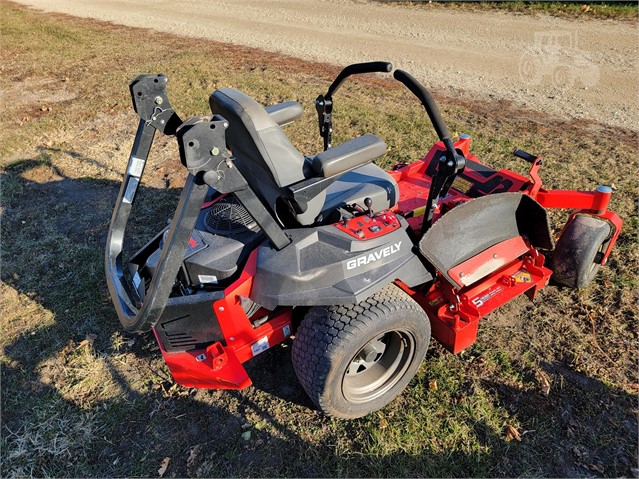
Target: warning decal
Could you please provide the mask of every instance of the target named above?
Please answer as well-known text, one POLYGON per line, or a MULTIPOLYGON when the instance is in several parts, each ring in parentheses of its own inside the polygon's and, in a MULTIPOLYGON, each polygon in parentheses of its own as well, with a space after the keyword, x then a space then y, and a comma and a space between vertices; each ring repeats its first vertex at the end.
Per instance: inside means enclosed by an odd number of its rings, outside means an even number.
POLYGON ((514 274, 512 276, 516 283, 530 283, 532 282, 532 278, 531 274, 527 271, 523 270, 519 270, 514 274))
POLYGON ((269 337, 265 336, 261 338, 251 346, 251 351, 252 349, 253 356, 255 356, 266 350, 270 347, 269 345, 268 338, 269 337))
POLYGON ((473 185, 471 182, 465 179, 460 176, 458 176, 453 182, 451 186, 451 187, 460 192, 466 194, 469 192, 473 185))

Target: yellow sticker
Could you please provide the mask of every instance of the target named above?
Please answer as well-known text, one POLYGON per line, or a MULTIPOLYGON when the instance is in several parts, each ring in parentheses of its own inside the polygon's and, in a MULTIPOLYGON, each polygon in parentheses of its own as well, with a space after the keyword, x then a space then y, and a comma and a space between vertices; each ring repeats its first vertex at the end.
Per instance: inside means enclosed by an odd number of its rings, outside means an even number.
POLYGON ((412 217, 419 217, 424 215, 425 213, 426 206, 422 206, 417 208, 412 211, 413 214, 412 217))
POLYGON ((521 270, 517 272, 512 276, 517 283, 531 283, 532 281, 532 277, 530 273, 524 270, 521 270))
POLYGON ((434 308, 435 307, 439 306, 443 301, 443 299, 439 297, 436 298, 428 302, 429 306, 434 308))
POLYGON ((453 182, 451 186, 451 187, 460 192, 466 194, 469 192, 473 185, 473 183, 465 179, 460 176, 458 176, 453 182))

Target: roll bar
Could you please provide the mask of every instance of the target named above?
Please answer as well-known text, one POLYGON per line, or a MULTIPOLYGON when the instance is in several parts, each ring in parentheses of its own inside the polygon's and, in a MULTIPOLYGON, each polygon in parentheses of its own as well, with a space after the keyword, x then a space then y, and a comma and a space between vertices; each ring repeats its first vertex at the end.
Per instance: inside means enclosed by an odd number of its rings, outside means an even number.
POLYGON ((137 132, 123 181, 117 198, 106 241, 105 262, 107 285, 120 321, 126 330, 132 332, 147 332, 158 322, 167 304, 184 257, 184 253, 210 186, 221 193, 234 193, 263 230, 274 248, 281 249, 292 242, 266 210, 227 154, 225 130, 229 126, 227 121, 219 115, 192 118, 183 123, 170 105, 166 92, 167 78, 163 75, 140 75, 129 85, 134 108, 140 118, 137 132), (122 255, 125 231, 156 131, 176 136, 179 145, 181 161, 189 173, 166 237, 156 270, 147 290, 129 282, 124 274, 122 255))
POLYGON ((130 84, 130 92, 134 109, 140 118, 136 135, 112 217, 106 243, 105 262, 107 285, 120 321, 127 331, 145 332, 152 328, 160 318, 172 289, 174 279, 183 259, 183 253, 207 190, 206 186, 197 184, 193 175, 189 175, 182 193, 177 209, 170 226, 157 270, 146 294, 127 281, 124 275, 122 256, 125 231, 156 131, 173 136, 182 122, 171 106, 166 91, 167 77, 161 74, 137 76, 130 84), (167 276, 170 280, 162 281, 167 276))

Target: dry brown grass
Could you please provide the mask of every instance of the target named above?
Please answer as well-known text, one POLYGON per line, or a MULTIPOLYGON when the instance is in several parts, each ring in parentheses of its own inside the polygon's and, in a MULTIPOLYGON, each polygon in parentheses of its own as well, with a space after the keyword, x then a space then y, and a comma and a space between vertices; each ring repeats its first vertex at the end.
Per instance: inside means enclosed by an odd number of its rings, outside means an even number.
MULTIPOLYGON (((616 184, 613 207, 627 223, 609 264, 593 286, 578 292, 550 285, 533 304, 521 297, 483 321, 478 342, 461 356, 452 356, 435 344, 411 387, 385 410, 355 422, 328 420, 315 411, 294 378, 287 345, 269 351, 248 365, 256 386, 240 392, 186 390, 173 384, 151 336, 131 337, 122 333, 103 282, 102 251, 111 211, 137 124, 126 91, 129 80, 139 72, 162 72, 170 76, 169 95, 182 117, 206 113, 208 94, 218 86, 235 86, 266 104, 293 98, 305 105, 306 117, 287 131, 302 151, 320 150, 312 102, 337 72, 337 68, 232 46, 29 11, 0 2, 0 87, 5 95, 0 120, 0 162, 2 169, 2 281, 0 299, 2 398, 1 460, 3 476, 154 476, 164 457, 171 457, 168 476, 405 476, 628 475, 636 464, 637 334, 636 295, 638 262, 637 237, 636 132, 616 130, 596 123, 566 122, 504 103, 481 103, 436 95, 452 131, 473 134, 475 154, 490 165, 525 171, 525 165, 509 156, 515 145, 546 157, 542 176, 552 188, 590 188, 600 183, 616 184), (522 433, 522 442, 506 439, 507 425, 522 433), (543 376, 551 383, 548 397, 541 392, 543 376), (241 438, 245 431, 252 431, 249 442, 241 438)), ((369 77, 347 85, 340 91, 335 112, 336 141, 367 131, 379 134, 391 147, 385 165, 420 157, 435 137, 416 101, 393 82, 369 77)), ((143 243, 170 215, 184 175, 173 142, 160 137, 153 149, 131 234, 134 243, 143 243)), ((558 227, 565 214, 554 215, 558 227)))
POLYGON ((492 15, 496 12, 505 12, 509 14, 528 15, 536 16, 547 15, 573 20, 612 20, 637 23, 638 18, 638 6, 636 2, 628 1, 601 1, 563 2, 545 1, 541 2, 535 1, 485 1, 481 2, 459 1, 437 1, 433 2, 424 0, 407 1, 401 0, 379 0, 389 4, 408 5, 418 8, 442 9, 481 12, 492 15))

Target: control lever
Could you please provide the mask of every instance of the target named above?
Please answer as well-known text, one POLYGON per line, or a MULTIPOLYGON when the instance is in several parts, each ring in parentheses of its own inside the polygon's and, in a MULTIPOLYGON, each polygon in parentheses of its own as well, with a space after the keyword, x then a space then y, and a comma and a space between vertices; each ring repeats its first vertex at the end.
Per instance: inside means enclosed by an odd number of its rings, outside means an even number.
POLYGON ((536 160, 538 160, 538 157, 523 150, 519 149, 515 149, 513 152, 513 155, 518 157, 529 163, 535 163, 536 160))
POLYGON ((432 225, 433 218, 439 199, 446 196, 454 180, 464 169, 466 160, 464 156, 458 154, 452 155, 447 151, 439 159, 437 171, 433 177, 425 210, 425 215, 421 230, 423 235, 432 225))
POLYGON ((541 158, 520 149, 514 149, 513 154, 527 162, 531 163, 531 167, 529 173, 531 179, 528 186, 529 194, 534 200, 541 187, 542 183, 541 177, 540 179, 538 172, 543 163, 541 158))
POLYGON ((367 212, 370 218, 373 218, 374 212, 373 214, 372 205, 372 200, 369 196, 364 199, 364 203, 367 209, 367 212))
POLYGON ((404 84, 420 101, 424 107, 439 138, 446 148, 439 160, 437 171, 433 177, 425 210, 425 215, 421 230, 423 235, 432 225, 433 216, 439 199, 446 196, 456 176, 464 170, 466 161, 465 157, 456 150, 450 136, 450 133, 442 118, 441 113, 430 92, 411 75, 401 70, 396 70, 393 77, 404 84))
POLYGON ((354 210, 354 211, 360 214, 364 214, 365 212, 365 210, 359 205, 355 203, 354 203, 349 206, 354 210))

